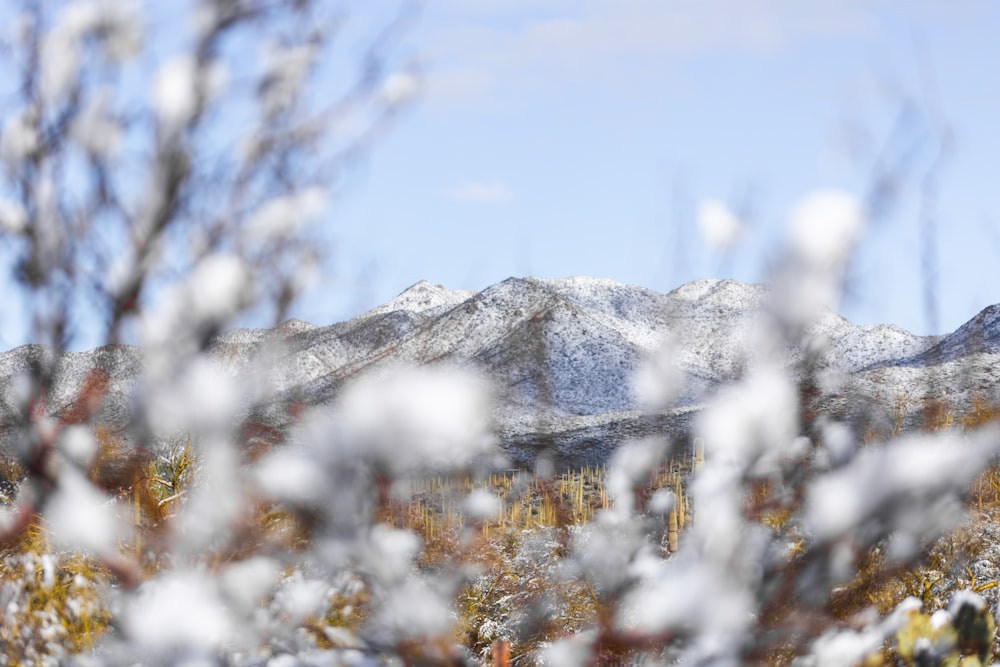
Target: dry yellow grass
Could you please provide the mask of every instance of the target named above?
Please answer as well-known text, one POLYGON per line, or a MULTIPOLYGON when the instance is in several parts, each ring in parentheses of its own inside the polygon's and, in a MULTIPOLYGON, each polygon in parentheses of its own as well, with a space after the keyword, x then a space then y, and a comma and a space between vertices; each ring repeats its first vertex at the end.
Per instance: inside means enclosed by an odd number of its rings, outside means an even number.
POLYGON ((41 664, 45 656, 65 656, 85 651, 93 645, 105 630, 111 618, 103 597, 111 581, 109 573, 96 562, 80 554, 54 551, 43 523, 35 520, 14 545, 0 551, 0 584, 11 599, 3 610, 0 632, 0 663, 14 667, 41 664))
MULTIPOLYGON (((608 604, 580 578, 554 578, 545 568, 557 563, 567 551, 575 527, 584 526, 613 504, 602 468, 587 468, 544 479, 511 470, 479 480, 460 476, 411 480, 403 493, 392 493, 391 485, 380 483, 375 518, 381 522, 412 531, 423 539, 420 567, 475 566, 481 575, 462 589, 458 595, 456 633, 471 650, 484 656, 497 637, 481 631, 505 604, 534 605, 544 598, 561 610, 551 621, 507 646, 514 660, 542 642, 588 627, 598 627, 608 604), (478 519, 466 515, 461 500, 476 488, 496 495, 498 511, 492 518, 478 519), (551 535, 548 562, 526 563, 516 557, 524 541, 539 533, 551 535)), ((31 664, 45 641, 61 643, 67 653, 84 650, 99 638, 110 619, 99 595, 114 579, 103 566, 74 553, 53 555, 40 522, 2 553, 8 564, 1 575, 4 582, 20 582, 17 601, 21 614, 0 631, 9 664, 31 664), (25 637, 16 656, 10 648, 14 637, 25 637), (41 572, 43 555, 51 574, 41 572)), ((183 504, 185 493, 196 482, 197 460, 190 442, 171 455, 154 459, 136 457, 113 433, 97 428, 98 456, 88 472, 92 480, 131 505, 135 537, 120 545, 123 555, 139 560, 148 577, 162 564, 157 554, 160 539, 183 504)), ((957 530, 934 543, 918 566, 904 570, 888 567, 877 551, 860 558, 855 579, 834 591, 828 609, 831 619, 845 619, 869 606, 885 614, 907 596, 919 597, 933 610, 949 592, 938 586, 938 573, 964 569, 981 550, 975 525, 957 530)), ((247 528, 228 552, 217 554, 217 562, 242 558, 263 547, 295 551, 309 548, 312 527, 309 516, 263 501, 248 510, 247 528)), ((697 518, 687 491, 687 480, 696 462, 689 459, 665 463, 635 493, 633 505, 641 510, 657 488, 671 491, 676 502, 661 524, 663 551, 675 550, 686 526, 697 518)), ((304 628, 320 646, 336 646, 336 628, 358 629, 365 619, 368 592, 362 586, 354 596, 333 599, 325 615, 307 620, 304 628)), ((970 411, 958 415, 945 404, 924 405, 920 420, 925 429, 972 428, 1000 419, 1000 411, 977 396, 970 411)), ((743 508, 747 518, 776 531, 784 531, 796 507, 775 502, 779 490, 765 483, 752 484, 743 508)), ((1000 465, 987 469, 968 491, 969 504, 986 522, 1000 517, 1000 465)), ((983 592, 997 586, 997 581, 970 581, 956 582, 983 592)), ((780 664, 796 654, 791 645, 773 661, 780 664)), ((1 460, 5 471, 18 475, 16 461, 1 460)), ((775 620, 794 610, 775 611, 775 620)))

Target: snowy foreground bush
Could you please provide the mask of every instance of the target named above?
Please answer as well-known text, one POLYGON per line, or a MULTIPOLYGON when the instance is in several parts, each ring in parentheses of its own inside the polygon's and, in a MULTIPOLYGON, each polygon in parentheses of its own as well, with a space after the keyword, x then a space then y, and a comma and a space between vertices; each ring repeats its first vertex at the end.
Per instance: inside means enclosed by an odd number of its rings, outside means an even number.
MULTIPOLYGON (((380 130, 416 88, 414 76, 385 54, 402 20, 390 18, 351 82, 337 90, 327 79, 344 73, 327 62, 338 22, 324 3, 202 0, 183 21, 185 37, 165 46, 154 40, 138 3, 96 2, 28 3, 13 25, 4 67, 23 76, 3 119, 0 230, 40 349, 3 394, 14 423, 7 424, 3 476, 14 481, 1 526, 0 649, 6 664, 157 665, 321 665, 506 663, 566 665, 790 663, 807 665, 988 663, 993 659, 993 582, 956 576, 963 543, 952 533, 968 516, 970 486, 995 458, 1000 440, 992 427, 947 428, 868 442, 847 423, 823 414, 821 396, 833 379, 821 365, 823 340, 807 340, 808 323, 837 301, 846 265, 864 227, 864 207, 843 193, 815 193, 791 213, 788 245, 742 377, 710 399, 688 440, 627 442, 605 470, 560 474, 540 464, 536 476, 508 474, 491 428, 492 402, 488 381, 469 368, 403 368, 352 379, 330 405, 285 404, 294 426, 261 446, 248 446, 247 416, 275 406, 278 388, 237 381, 208 351, 215 336, 248 312, 280 322, 318 260, 307 222, 319 213, 338 168, 380 130), (75 396, 52 396, 56 361, 80 329, 106 322, 102 342, 138 341, 144 366, 113 432, 102 423, 109 379, 97 369, 84 378, 75 396), (789 348, 808 351, 789 363, 789 348)), ((666 339, 664 351, 636 382, 650 411, 666 409, 681 390, 666 339)))

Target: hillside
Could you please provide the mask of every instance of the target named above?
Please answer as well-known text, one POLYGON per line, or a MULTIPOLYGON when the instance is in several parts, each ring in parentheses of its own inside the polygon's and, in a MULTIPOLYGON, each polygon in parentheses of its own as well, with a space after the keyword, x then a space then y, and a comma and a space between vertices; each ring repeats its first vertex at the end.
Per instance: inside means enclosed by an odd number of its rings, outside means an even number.
MULTIPOLYGON (((541 443, 554 448, 557 460, 563 464, 601 463, 622 439, 656 433, 685 434, 691 415, 716 388, 740 375, 762 335, 782 346, 788 366, 808 368, 821 380, 821 390, 834 405, 863 398, 869 411, 891 412, 901 395, 916 404, 922 397, 946 395, 951 401, 965 405, 976 395, 992 395, 997 382, 993 369, 1000 349, 1000 307, 990 307, 948 336, 918 337, 890 325, 858 326, 831 312, 824 314, 800 340, 784 340, 774 325, 768 288, 725 280, 698 280, 666 294, 602 279, 575 277, 563 279, 511 278, 474 294, 420 281, 385 304, 348 321, 322 327, 292 319, 274 330, 234 330, 221 335, 213 345, 214 358, 242 382, 258 388, 259 404, 247 407, 248 419, 280 431, 293 419, 288 404, 322 404, 334 398, 344 383, 362 373, 401 364, 457 364, 475 366, 494 382, 498 396, 496 428, 515 463, 530 462, 541 443), (666 342, 670 360, 683 374, 683 389, 672 409, 646 415, 633 390, 633 375, 666 342)), ((141 394, 139 349, 123 346, 65 355, 59 364, 47 408, 53 416, 65 418, 93 368, 99 370, 105 395, 101 419, 123 430, 126 407, 141 394)), ((44 349, 27 345, 0 355, 0 375, 7 389, 0 416, 8 425, 16 416, 15 379, 44 349)))

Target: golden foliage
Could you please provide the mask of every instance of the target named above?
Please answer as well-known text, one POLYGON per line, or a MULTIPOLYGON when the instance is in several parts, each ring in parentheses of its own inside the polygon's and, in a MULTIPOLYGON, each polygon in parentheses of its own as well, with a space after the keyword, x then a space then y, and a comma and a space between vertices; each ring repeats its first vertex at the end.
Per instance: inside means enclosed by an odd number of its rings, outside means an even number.
MULTIPOLYGON (((456 597, 456 636, 475 654, 487 659, 499 641, 513 662, 524 659, 541 643, 589 628, 603 632, 614 605, 592 589, 583 578, 560 568, 575 531, 613 504, 602 468, 586 468, 543 479, 513 470, 478 480, 461 476, 410 480, 397 489, 389 480, 377 480, 375 518, 385 524, 415 532, 423 541, 418 566, 467 573, 456 597), (481 518, 468 516, 460 500, 477 488, 497 496, 497 515, 481 518), (518 630, 518 614, 532 618, 531 631, 518 630)), ((53 553, 38 522, 18 542, 0 553, 4 559, 3 586, 18 586, 14 616, 0 631, 8 664, 31 664, 47 642, 58 644, 66 655, 88 649, 103 632, 111 618, 100 597, 114 579, 105 567, 76 553, 53 553)), ((908 596, 920 599, 928 613, 939 608, 960 587, 986 592, 998 586, 997 581, 975 581, 969 568, 985 546, 976 523, 958 528, 931 545, 917 565, 906 569, 889 564, 880 550, 855 554, 855 577, 830 593, 827 624, 845 621, 869 607, 887 614, 908 596), (969 572, 967 578, 953 576, 955 572, 969 572)), ((192 442, 184 442, 167 456, 139 456, 115 434, 100 427, 94 430, 99 449, 88 473, 93 481, 133 507, 134 538, 120 546, 124 554, 139 560, 149 576, 162 564, 156 549, 196 480, 198 462, 192 442)), ((245 557, 260 550, 301 551, 310 547, 315 518, 301 508, 292 509, 262 501, 247 509, 246 527, 217 558, 216 564, 245 557)), ((697 517, 685 488, 696 461, 684 460, 665 463, 634 494, 632 505, 643 512, 656 489, 670 490, 674 502, 668 513, 655 521, 664 553, 675 550, 685 528, 697 517)), ((306 620, 302 628, 321 647, 342 646, 365 622, 370 592, 361 580, 350 592, 334 595, 325 613, 306 620)), ((744 502, 745 517, 801 546, 793 519, 802 495, 774 487, 774 481, 753 481, 744 502)), ((918 420, 924 429, 974 428, 1000 419, 1000 411, 977 395, 970 410, 959 415, 943 401, 925 403, 918 420)), ((1000 465, 987 469, 969 490, 969 503, 983 522, 1000 517, 1000 465)), ((914 637, 928 637, 920 616, 914 616, 911 635, 897 637, 884 654, 907 663, 914 637)), ((765 626, 796 613, 796 602, 790 599, 765 611, 760 620, 765 626)), ((803 649, 793 643, 776 644, 768 661, 783 665, 803 649)), ((22 473, 16 461, 0 457, 0 473, 17 480, 22 473)), ((636 648, 625 646, 606 655, 609 660, 625 659, 636 648)), ((900 428, 911 401, 899 400, 896 414, 900 428)), ((788 567, 794 568, 796 548, 790 549, 788 567)), ((413 647, 414 655, 429 647, 413 647)))
POLYGON ((13 666, 41 664, 45 658, 68 656, 89 649, 107 628, 111 616, 102 596, 112 582, 108 572, 92 559, 79 554, 53 551, 43 524, 36 520, 21 536, 18 543, 0 552, 0 585, 7 602, 2 612, 0 627, 0 663, 13 666))

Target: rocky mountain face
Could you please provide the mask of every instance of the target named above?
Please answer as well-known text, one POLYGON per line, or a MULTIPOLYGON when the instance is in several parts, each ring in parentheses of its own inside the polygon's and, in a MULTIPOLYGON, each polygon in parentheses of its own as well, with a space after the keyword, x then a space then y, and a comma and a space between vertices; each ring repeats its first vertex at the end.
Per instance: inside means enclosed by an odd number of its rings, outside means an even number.
MULTIPOLYGON (((767 327, 770 297, 767 287, 724 280, 695 280, 667 294, 605 280, 579 277, 555 280, 511 278, 475 294, 420 282, 387 303, 353 319, 324 327, 292 320, 273 330, 235 330, 218 337, 211 350, 217 361, 247 384, 271 388, 273 397, 246 416, 253 433, 280 434, 295 416, 288 406, 329 403, 346 382, 364 372, 397 364, 464 364, 478 368, 495 382, 498 394, 496 427, 502 443, 516 464, 529 464, 543 448, 561 466, 603 462, 623 439, 659 434, 685 437, 692 418, 717 388, 741 377, 763 335, 775 339, 776 331, 767 327), (666 355, 683 373, 683 388, 671 409, 644 412, 632 386, 636 372, 655 354, 666 355)), ((848 416, 863 404, 865 419, 875 425, 915 418, 922 400, 945 400, 952 409, 963 410, 977 396, 990 401, 997 391, 996 362, 1000 361, 1000 306, 991 306, 947 337, 920 337, 891 326, 858 326, 828 312, 799 338, 779 341, 789 367, 814 377, 820 401, 848 416)), ((97 388, 104 398, 101 417, 111 428, 124 429, 144 362, 140 349, 122 346, 64 355, 46 409, 54 416, 71 422, 81 396, 97 388)), ((0 410, 0 423, 14 420, 18 377, 44 349, 27 345, 0 355, 0 380, 7 389, 0 410)))

